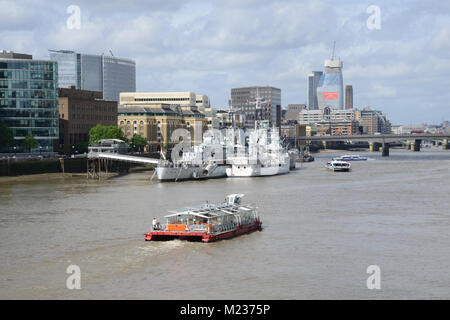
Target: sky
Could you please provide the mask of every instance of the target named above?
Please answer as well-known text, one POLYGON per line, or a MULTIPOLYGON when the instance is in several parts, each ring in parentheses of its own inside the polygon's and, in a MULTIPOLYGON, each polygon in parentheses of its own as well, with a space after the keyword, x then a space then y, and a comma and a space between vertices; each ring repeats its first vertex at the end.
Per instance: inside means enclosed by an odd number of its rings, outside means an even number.
POLYGON ((306 103, 306 75, 312 71, 323 71, 324 60, 331 57, 335 40, 335 57, 342 59, 344 84, 353 86, 354 106, 360 108, 367 106, 383 111, 393 124, 437 124, 450 119, 450 2, 433 0, 425 1, 336 1, 314 0, 310 1, 224 0, 130 0, 88 1, 0 0, 0 49, 32 54, 35 59, 49 59, 48 49, 62 49, 93 54, 112 53, 116 56, 136 60, 137 91, 192 91, 198 94, 207 94, 214 108, 227 108, 231 88, 250 86, 273 86, 281 89, 283 108, 289 104, 306 103), (79 8, 79 21, 71 6, 79 8))

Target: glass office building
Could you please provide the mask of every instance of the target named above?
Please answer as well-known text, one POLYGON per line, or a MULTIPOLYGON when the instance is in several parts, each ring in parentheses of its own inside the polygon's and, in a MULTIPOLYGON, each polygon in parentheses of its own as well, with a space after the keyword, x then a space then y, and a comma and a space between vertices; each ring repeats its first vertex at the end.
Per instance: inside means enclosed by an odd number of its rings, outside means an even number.
POLYGON ((317 96, 318 106, 321 111, 327 107, 331 109, 344 109, 343 96, 343 92, 342 61, 338 60, 325 60, 325 72, 321 75, 320 80, 317 87, 317 96))
POLYGON ((57 63, 53 61, 33 60, 31 55, 1 51, 0 56, 0 119, 13 131, 14 139, 14 145, 8 148, 3 148, 2 152, 29 152, 28 148, 23 145, 24 138, 28 135, 33 135, 39 145, 32 151, 53 152, 53 147, 59 136, 59 122, 58 101, 57 80, 58 68, 57 63))
POLYGON ((72 51, 62 50, 49 50, 50 59, 58 62, 59 68, 59 79, 58 86, 61 88, 67 88, 73 85, 77 89, 103 92, 103 99, 115 101, 119 102, 120 92, 136 92, 136 65, 133 60, 120 58, 111 56, 84 54, 76 53, 72 51))
POLYGON ((317 89, 320 79, 323 74, 323 72, 319 71, 313 71, 313 72, 307 75, 307 108, 310 110, 315 110, 319 109, 318 104, 317 93, 317 89))

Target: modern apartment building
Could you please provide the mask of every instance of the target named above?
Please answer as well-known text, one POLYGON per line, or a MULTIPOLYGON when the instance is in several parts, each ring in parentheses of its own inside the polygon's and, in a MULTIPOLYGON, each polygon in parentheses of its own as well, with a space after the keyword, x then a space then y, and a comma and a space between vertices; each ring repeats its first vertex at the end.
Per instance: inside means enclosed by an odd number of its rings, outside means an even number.
POLYGON ((254 86, 256 87, 233 88, 231 90, 230 109, 233 114, 240 117, 244 123, 246 127, 254 128, 255 120, 265 120, 269 121, 269 125, 272 126, 280 127, 281 123, 281 89, 268 86, 265 87, 261 86, 254 86), (257 100, 261 100, 258 106, 257 100))
POLYGON ((0 51, 0 121, 4 121, 13 132, 14 140, 14 145, 2 152, 29 152, 28 148, 23 145, 24 138, 28 135, 33 135, 39 145, 32 151, 53 152, 59 136, 58 92, 57 90, 58 66, 55 61, 33 60, 32 55, 4 51, 0 51))
POLYGON ((391 133, 391 124, 389 120, 387 120, 385 115, 383 115, 381 111, 376 110, 372 110, 371 107, 366 107, 361 110, 361 114, 360 123, 362 125, 364 133, 371 135, 376 133, 387 134, 391 133))
POLYGON ((120 92, 131 92, 136 91, 136 64, 134 60, 103 55, 82 54, 66 50, 49 50, 50 59, 58 62, 59 67, 58 72, 59 79, 57 84, 61 88, 67 88, 73 86, 77 89, 92 91, 99 91, 103 93, 102 98, 106 100, 119 101, 120 92))
POLYGON ((347 110, 339 110, 327 108, 321 110, 302 110, 299 114, 298 122, 301 124, 306 124, 324 122, 332 121, 336 122, 341 121, 351 121, 355 120, 358 121, 358 114, 359 114, 358 110, 353 109, 347 110))
POLYGON ((79 143, 87 143, 89 140, 89 130, 98 124, 109 126, 117 126, 117 117, 118 103, 115 101, 109 101, 102 98, 102 92, 96 91, 78 90, 73 86, 70 88, 58 88, 59 96, 59 151, 66 153, 72 153, 79 143))

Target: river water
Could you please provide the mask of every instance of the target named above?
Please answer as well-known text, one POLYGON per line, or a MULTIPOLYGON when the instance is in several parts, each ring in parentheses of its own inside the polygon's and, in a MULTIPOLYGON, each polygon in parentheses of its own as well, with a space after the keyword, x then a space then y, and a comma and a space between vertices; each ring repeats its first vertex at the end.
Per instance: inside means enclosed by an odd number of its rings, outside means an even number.
POLYGON ((0 299, 276 299, 450 299, 450 152, 434 149, 422 151, 392 150, 389 158, 382 158, 379 153, 359 153, 372 158, 365 162, 354 162, 350 173, 333 173, 324 168, 324 163, 336 154, 324 153, 316 155, 316 161, 299 165, 298 169, 286 175, 263 178, 233 178, 175 183, 161 183, 149 180, 152 172, 140 172, 101 181, 88 181, 84 178, 63 178, 58 174, 41 175, 26 179, 0 180, 0 299), (149 231, 154 215, 162 219, 167 210, 206 202, 220 202, 229 193, 245 193, 243 202, 257 205, 263 218, 263 231, 209 244, 175 240, 168 242, 144 242, 144 233, 149 231), (81 271, 81 290, 69 290, 66 286, 68 265, 78 265, 81 271), (381 273, 381 289, 369 290, 366 284, 369 265, 379 266, 381 273))

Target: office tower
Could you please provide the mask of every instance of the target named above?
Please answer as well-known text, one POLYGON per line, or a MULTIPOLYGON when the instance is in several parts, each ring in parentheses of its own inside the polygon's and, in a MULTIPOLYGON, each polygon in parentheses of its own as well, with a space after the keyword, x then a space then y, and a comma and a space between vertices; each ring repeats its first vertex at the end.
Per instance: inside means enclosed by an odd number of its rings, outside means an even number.
POLYGON ((317 96, 319 109, 325 109, 327 106, 331 109, 344 109, 343 98, 343 84, 342 69, 343 65, 342 61, 338 60, 325 60, 325 72, 321 77, 317 89, 317 96))
POLYGON ((15 52, 0 51, 0 119, 12 130, 14 138, 14 145, 2 151, 9 152, 27 152, 31 151, 22 144, 26 136, 32 134, 39 144, 32 151, 53 152, 59 136, 59 124, 57 78, 58 67, 55 61, 33 60, 32 55, 13 53, 15 52))
POLYGON ((255 124, 255 120, 263 121, 267 121, 270 126, 275 126, 279 127, 281 123, 281 89, 268 86, 253 86, 255 87, 232 88, 231 93, 230 108, 232 113, 236 115, 240 115, 244 120, 246 128, 247 127, 253 128, 255 124))
POLYGON ((99 91, 103 93, 103 99, 119 102, 120 92, 136 92, 136 65, 133 60, 103 55, 80 54, 73 51, 61 50, 49 50, 50 59, 58 62, 59 67, 58 76, 58 86, 61 88, 67 88, 73 86, 77 89, 91 91, 99 91))
POLYGON ((313 72, 307 75, 307 101, 306 105, 309 110, 315 110, 319 109, 318 105, 317 94, 317 87, 319 83, 320 79, 323 74, 323 72, 319 71, 313 71, 313 72))
POLYGON ((345 109, 353 109, 353 89, 351 85, 347 85, 345 88, 345 109))

